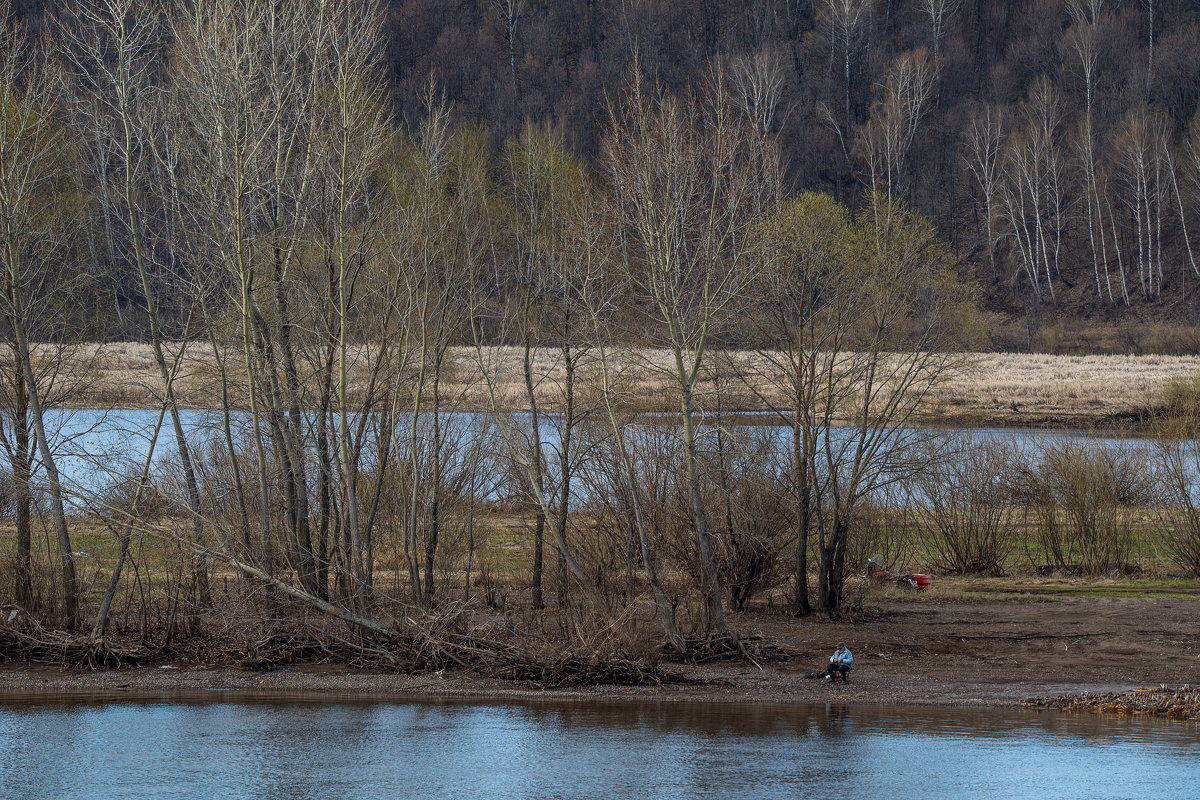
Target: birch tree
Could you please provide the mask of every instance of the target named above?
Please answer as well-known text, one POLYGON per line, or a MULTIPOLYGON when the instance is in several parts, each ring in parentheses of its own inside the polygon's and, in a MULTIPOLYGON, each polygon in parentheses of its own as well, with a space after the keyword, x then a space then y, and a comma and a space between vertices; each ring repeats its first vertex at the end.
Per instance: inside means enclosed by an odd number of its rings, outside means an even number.
POLYGON ((1003 139, 1003 114, 1001 110, 991 106, 985 106, 972 117, 965 132, 966 152, 964 156, 968 169, 982 198, 982 213, 984 232, 984 240, 992 282, 996 282, 998 278, 996 251, 999 236, 996 230, 1001 176, 1001 150, 1003 139))
POLYGON ((946 28, 961 6, 962 0, 921 0, 921 10, 927 16, 930 26, 930 34, 935 62, 940 61, 941 44, 946 34, 946 28))
POLYGON ((863 46, 867 27, 870 21, 870 0, 820 0, 816 7, 827 30, 830 42, 829 62, 832 70, 840 55, 840 62, 843 93, 843 125, 852 124, 851 105, 853 68, 863 46))

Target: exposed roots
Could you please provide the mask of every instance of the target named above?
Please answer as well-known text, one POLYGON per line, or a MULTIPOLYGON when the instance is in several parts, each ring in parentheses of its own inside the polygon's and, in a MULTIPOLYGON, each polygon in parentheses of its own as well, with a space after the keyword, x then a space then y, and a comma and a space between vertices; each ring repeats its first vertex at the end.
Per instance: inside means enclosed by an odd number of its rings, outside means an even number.
POLYGON ((119 668, 147 662, 156 655, 156 651, 140 647, 121 647, 106 639, 97 639, 63 631, 45 629, 34 621, 25 618, 26 631, 7 624, 0 624, 0 658, 20 659, 31 662, 63 665, 94 670, 119 668))

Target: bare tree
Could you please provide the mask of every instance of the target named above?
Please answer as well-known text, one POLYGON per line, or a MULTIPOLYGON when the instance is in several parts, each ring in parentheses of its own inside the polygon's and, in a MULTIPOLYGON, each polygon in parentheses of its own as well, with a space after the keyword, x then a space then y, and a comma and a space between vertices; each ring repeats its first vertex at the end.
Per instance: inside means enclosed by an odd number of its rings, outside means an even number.
MULTIPOLYGON (((314 209, 311 218, 322 239, 324 261, 330 265, 330 294, 336 305, 336 325, 330 331, 337 350, 336 398, 338 475, 348 552, 348 583, 352 609, 363 613, 371 606, 371 532, 368 515, 360 508, 360 474, 366 428, 361 424, 374 411, 370 387, 363 400, 351 405, 351 328, 355 306, 377 247, 375 234, 379 219, 372 206, 370 188, 390 133, 379 82, 374 79, 382 41, 379 12, 374 3, 338 0, 330 3, 328 25, 322 33, 328 61, 319 77, 327 102, 318 105, 316 147, 319 154, 314 209)), ((379 361, 369 366, 369 387, 375 383, 379 361)), ((295 481, 307 481, 301 470, 295 481)))
POLYGON ((961 6, 962 0, 921 0, 921 9, 929 19, 934 61, 940 61, 941 45, 946 33, 946 28, 952 18, 961 6))
POLYGON ((1180 219, 1180 223, 1190 264, 1194 273, 1200 276, 1200 265, 1198 265, 1189 232, 1188 221, 1189 217, 1188 206, 1195 207, 1200 201, 1200 128, 1196 127, 1200 119, 1200 114, 1195 114, 1188 135, 1180 144, 1174 157, 1171 170, 1180 219))
POLYGON ((997 281, 996 249, 999 238, 996 228, 997 223, 1001 174, 1001 150, 1004 132, 1004 122, 1002 110, 989 106, 985 106, 973 116, 965 133, 966 151, 964 158, 982 197, 982 211, 985 243, 992 282, 997 281))
POLYGON ((1094 104, 1101 57, 1099 34, 1095 22, 1100 10, 1099 4, 1076 2, 1068 4, 1076 21, 1068 32, 1065 44, 1070 64, 1078 73, 1084 88, 1084 115, 1077 141, 1077 148, 1083 173, 1087 208, 1088 240, 1092 256, 1094 283, 1098 299, 1107 296, 1108 302, 1115 302, 1107 255, 1107 245, 1097 163, 1094 104))
POLYGON ((771 195, 768 184, 750 165, 752 130, 734 109, 718 73, 706 103, 694 97, 675 98, 654 92, 635 74, 604 143, 604 159, 635 257, 633 288, 652 311, 657 339, 670 352, 670 379, 679 393, 679 415, 692 517, 702 576, 707 632, 720 637, 727 631, 704 500, 698 446, 702 409, 698 386, 712 342, 754 283, 756 261, 745 234, 749 226, 764 214, 771 195))
POLYGON ((1156 15, 1157 5, 1156 0, 1140 0, 1147 12, 1147 53, 1146 94, 1148 100, 1154 79, 1154 44, 1156 29, 1156 15))
POLYGON ((504 21, 512 90, 516 94, 517 90, 516 53, 517 27, 527 10, 528 0, 492 0, 493 4, 500 12, 504 21))
POLYGON ((1073 20, 1092 26, 1096 25, 1104 11, 1109 7, 1114 7, 1119 4, 1120 0, 1067 0, 1067 9, 1073 20))
POLYGON ((922 49, 901 55, 890 72, 883 91, 883 96, 875 105, 870 119, 860 132, 860 148, 864 151, 870 173, 871 191, 885 194, 890 201, 903 195, 903 180, 906 161, 927 108, 936 80, 936 68, 927 51, 922 49))
MULTIPOLYGON (((132 267, 140 284, 153 353, 184 476, 194 535, 201 546, 206 544, 200 493, 189 442, 182 423, 174 385, 181 352, 170 358, 164 347, 165 337, 159 311, 161 294, 186 297, 183 305, 196 300, 184 280, 164 285, 164 279, 171 280, 170 265, 162 265, 156 254, 165 250, 160 228, 164 216, 151 207, 145 190, 158 175, 152 162, 160 148, 152 141, 164 128, 156 99, 157 83, 163 66, 164 7, 145 0, 106 0, 74 9, 60 21, 60 47, 64 60, 73 67, 80 126, 94 133, 93 172, 112 182, 113 191, 99 193, 106 230, 110 232, 109 252, 132 267)), ((212 603, 205 560, 198 556, 194 564, 194 578, 201 604, 212 603)))
POLYGON ((869 0, 821 0, 817 5, 819 14, 828 32, 830 43, 830 66, 832 70, 840 48, 843 91, 843 125, 852 124, 851 106, 852 67, 863 45, 867 26, 870 21, 871 6, 869 0))
POLYGON ((774 137, 791 113, 791 107, 781 107, 787 88, 786 70, 781 55, 773 49, 763 48, 750 55, 742 56, 731 60, 729 82, 736 102, 749 121, 755 134, 754 157, 760 172, 767 180, 774 179, 777 185, 773 192, 772 203, 780 202, 783 190, 782 181, 783 172, 780 150, 774 137))
POLYGON ((1060 148, 1061 120, 1061 96, 1048 80, 1038 80, 1025 103, 1022 128, 1009 135, 1003 151, 1004 180, 1000 184, 1004 213, 1010 234, 1015 242, 1020 265, 1037 300, 1047 293, 1053 302, 1056 295, 1054 281, 1061 275, 1059 267, 1063 236, 1066 192, 1060 148))
MULTIPOLYGON (((20 29, 10 22, 7 5, 0 7, 0 325, 17 374, 11 384, 19 397, 13 410, 16 439, 31 436, 44 471, 60 561, 62 584, 62 605, 67 629, 74 629, 79 623, 79 590, 64 500, 66 492, 47 426, 46 377, 41 359, 49 351, 51 365, 56 362, 52 344, 39 345, 38 339, 46 341, 63 335, 61 322, 52 311, 79 285, 80 274, 73 275, 68 258, 73 217, 79 210, 75 160, 62 125, 55 119, 56 97, 20 29)), ((22 450, 16 478, 30 480, 32 452, 22 450)), ((21 549, 22 570, 28 575, 28 543, 22 540, 21 549)), ((20 503, 25 504, 28 491, 27 482, 20 503)), ((18 591, 29 596, 27 584, 18 591)))
POLYGON ((1164 205, 1168 204, 1172 181, 1173 164, 1170 158, 1169 124, 1162 114, 1143 107, 1131 110, 1113 132, 1111 141, 1117 173, 1122 190, 1121 197, 1133 219, 1132 232, 1136 246, 1139 285, 1145 298, 1157 298, 1161 296, 1165 276, 1163 246, 1164 205))

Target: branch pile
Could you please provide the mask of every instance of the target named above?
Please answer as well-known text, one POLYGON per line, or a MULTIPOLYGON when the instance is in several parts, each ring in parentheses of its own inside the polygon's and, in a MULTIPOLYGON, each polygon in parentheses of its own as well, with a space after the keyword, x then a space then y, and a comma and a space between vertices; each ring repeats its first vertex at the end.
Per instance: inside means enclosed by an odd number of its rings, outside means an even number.
POLYGON ((539 688, 574 688, 603 685, 660 685, 673 679, 650 659, 639 660, 621 656, 605 642, 592 642, 566 650, 553 644, 511 643, 483 637, 478 630, 470 628, 467 606, 448 606, 438 614, 414 619, 410 617, 390 636, 364 635, 350 640, 327 631, 311 632, 274 632, 230 653, 244 669, 267 670, 290 663, 340 663, 359 668, 412 673, 457 668, 472 670, 485 677, 528 682, 539 688))
POLYGON ((571 652, 563 655, 535 656, 508 654, 499 658, 493 664, 481 667, 479 671, 487 677, 529 682, 539 688, 578 688, 604 685, 627 686, 660 685, 673 679, 662 668, 655 664, 594 653, 571 652))
POLYGON ((1152 689, 1136 689, 1120 692, 1094 694, 1089 692, 1069 694, 1047 698, 1029 698, 1021 702, 1022 706, 1115 715, 1152 715, 1187 720, 1200 720, 1200 690, 1185 684, 1177 690, 1164 686, 1152 689))
POLYGON ((761 635, 741 635, 731 631, 723 634, 682 638, 681 646, 668 642, 663 648, 665 655, 693 664, 732 658, 740 659, 754 665, 775 661, 784 661, 789 659, 795 654, 785 648, 771 642, 761 635))

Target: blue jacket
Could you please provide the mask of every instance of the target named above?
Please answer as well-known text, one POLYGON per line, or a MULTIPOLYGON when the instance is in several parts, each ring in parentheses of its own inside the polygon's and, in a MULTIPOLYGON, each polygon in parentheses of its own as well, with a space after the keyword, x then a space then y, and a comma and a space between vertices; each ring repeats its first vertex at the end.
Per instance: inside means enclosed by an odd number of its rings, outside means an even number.
POLYGON ((851 652, 848 648, 842 648, 842 649, 834 652, 830 659, 831 663, 841 663, 849 667, 853 668, 853 656, 851 652))

